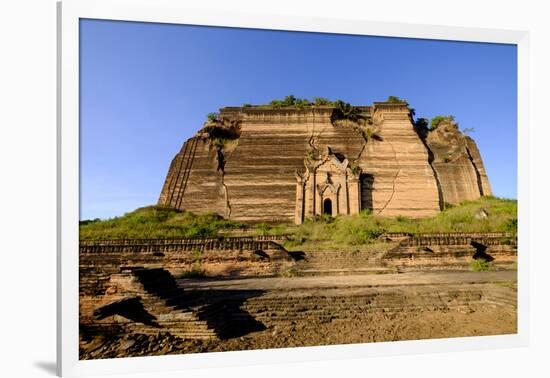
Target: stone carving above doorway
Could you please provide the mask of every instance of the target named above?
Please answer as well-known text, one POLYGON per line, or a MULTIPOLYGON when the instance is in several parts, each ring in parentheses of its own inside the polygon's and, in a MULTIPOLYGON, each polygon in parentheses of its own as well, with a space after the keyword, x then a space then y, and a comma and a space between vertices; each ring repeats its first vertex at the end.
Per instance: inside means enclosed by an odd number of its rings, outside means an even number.
POLYGON ((301 172, 296 172, 296 199, 295 222, 300 225, 306 218, 328 213, 333 216, 359 213, 361 206, 361 195, 360 178, 361 170, 357 166, 353 170, 347 158, 332 151, 330 147, 326 146, 322 154, 312 154, 304 159, 305 170, 301 172))

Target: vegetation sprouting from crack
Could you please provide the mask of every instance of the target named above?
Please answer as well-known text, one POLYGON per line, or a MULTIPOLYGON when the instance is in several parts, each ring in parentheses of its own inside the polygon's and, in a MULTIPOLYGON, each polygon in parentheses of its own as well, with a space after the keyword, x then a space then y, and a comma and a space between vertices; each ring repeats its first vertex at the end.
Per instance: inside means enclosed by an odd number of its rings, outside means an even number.
POLYGON ((357 156, 353 161, 358 162, 367 146, 369 142, 374 140, 381 141, 383 140, 380 134, 379 128, 373 124, 365 127, 355 126, 354 125, 353 129, 358 132, 361 136, 363 138, 364 142, 360 151, 357 156))
POLYGON ((214 145, 223 145, 232 140, 239 139, 241 132, 241 120, 235 117, 223 116, 217 113, 209 113, 206 121, 201 130, 197 134, 197 136, 208 141, 210 143, 214 145))
POLYGON ((314 160, 318 159, 320 154, 318 148, 316 144, 318 139, 320 138, 323 133, 325 129, 321 129, 318 133, 319 134, 315 135, 315 123, 313 123, 312 126, 311 134, 308 139, 308 143, 309 147, 306 151, 306 157, 310 160, 314 160))
POLYGON ((367 120, 366 116, 362 113, 361 109, 348 103, 339 100, 334 103, 335 107, 331 116, 331 120, 333 124, 337 123, 339 121, 346 120, 357 124, 361 123, 365 123, 367 120))
POLYGON ((227 211, 226 217, 230 217, 231 213, 231 207, 228 188, 225 182, 225 170, 227 147, 229 143, 236 140, 240 137, 241 129, 241 120, 233 117, 221 116, 217 113, 209 113, 207 117, 208 120, 198 134, 201 138, 205 139, 216 150, 217 168, 221 175, 220 180, 224 190, 224 194, 227 211))

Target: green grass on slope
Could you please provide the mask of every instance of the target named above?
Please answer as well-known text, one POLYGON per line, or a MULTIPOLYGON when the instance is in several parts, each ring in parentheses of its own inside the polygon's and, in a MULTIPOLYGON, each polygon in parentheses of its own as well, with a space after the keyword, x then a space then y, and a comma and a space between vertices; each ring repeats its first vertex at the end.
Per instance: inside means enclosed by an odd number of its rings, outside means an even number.
POLYGON ((483 197, 474 201, 468 201, 455 206, 449 206, 442 212, 432 218, 415 219, 402 216, 392 217, 383 217, 364 212, 354 216, 322 217, 307 220, 301 225, 282 225, 270 226, 263 224, 258 227, 258 233, 265 234, 292 234, 292 240, 289 244, 299 245, 307 241, 331 240, 342 245, 360 245, 370 243, 385 232, 403 232, 412 234, 427 233, 470 232, 517 232, 517 201, 492 197, 483 197), (476 219, 476 214, 482 209, 486 211, 488 217, 476 219))
POLYGON ((234 228, 241 227, 238 223, 224 219, 220 216, 212 213, 196 215, 192 213, 159 206, 147 206, 118 217, 106 220, 80 221, 80 240, 117 239, 129 238, 133 239, 150 238, 183 238, 215 236, 220 229, 234 228))
MULTIPOLYGON (((414 234, 425 233, 468 232, 517 232, 517 201, 490 197, 483 197, 474 201, 468 201, 456 206, 448 206, 446 210, 431 218, 415 219, 401 216, 395 217, 383 217, 365 212, 351 216, 328 217, 324 216, 306 220, 303 225, 283 224, 273 225, 262 223, 253 226, 258 234, 269 235, 291 234, 289 247, 300 245, 305 242, 330 241, 335 245, 354 246, 372 243, 377 237, 386 232, 402 232, 414 234), (482 209, 486 211, 488 217, 478 219, 474 216, 482 209)), ((227 220, 216 214, 197 214, 156 206, 151 206, 138 209, 123 216, 106 220, 80 221, 80 238, 86 240, 134 238, 183 238, 216 236, 218 231, 243 227, 238 223, 227 220)))

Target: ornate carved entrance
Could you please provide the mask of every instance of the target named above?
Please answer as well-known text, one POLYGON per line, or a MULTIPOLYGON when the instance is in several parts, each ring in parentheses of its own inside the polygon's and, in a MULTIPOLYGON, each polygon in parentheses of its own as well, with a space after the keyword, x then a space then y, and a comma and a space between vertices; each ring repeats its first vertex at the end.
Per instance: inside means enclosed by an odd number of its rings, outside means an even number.
POLYGON ((342 156, 336 156, 328 145, 320 156, 307 157, 304 161, 305 171, 296 173, 297 184, 296 189, 296 199, 295 222, 300 225, 305 218, 323 214, 337 215, 354 214, 359 213, 361 204, 360 169, 351 169, 348 159, 342 156))

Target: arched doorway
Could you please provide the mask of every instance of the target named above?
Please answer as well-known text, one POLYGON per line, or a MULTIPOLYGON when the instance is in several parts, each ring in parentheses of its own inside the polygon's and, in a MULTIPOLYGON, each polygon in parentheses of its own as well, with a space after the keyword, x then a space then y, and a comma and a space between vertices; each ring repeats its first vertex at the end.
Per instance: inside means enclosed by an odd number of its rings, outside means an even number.
POLYGON ((331 199, 328 199, 328 198, 323 201, 323 214, 326 214, 332 216, 332 203, 331 199))

